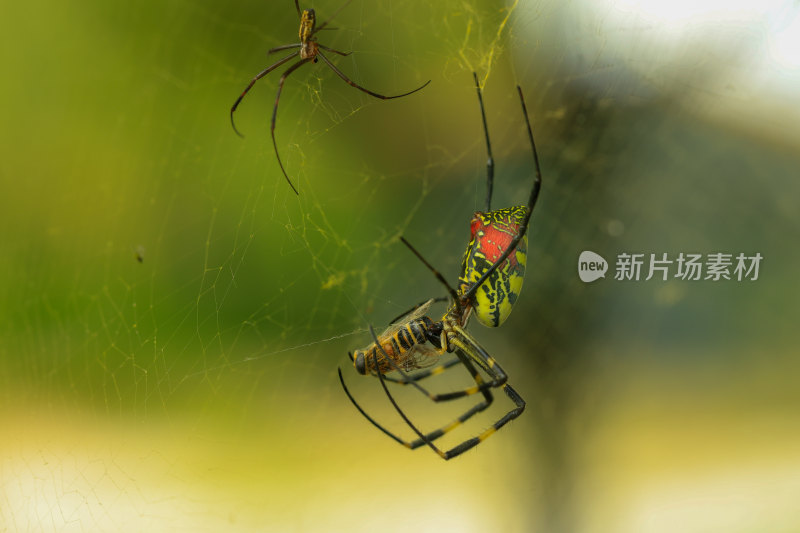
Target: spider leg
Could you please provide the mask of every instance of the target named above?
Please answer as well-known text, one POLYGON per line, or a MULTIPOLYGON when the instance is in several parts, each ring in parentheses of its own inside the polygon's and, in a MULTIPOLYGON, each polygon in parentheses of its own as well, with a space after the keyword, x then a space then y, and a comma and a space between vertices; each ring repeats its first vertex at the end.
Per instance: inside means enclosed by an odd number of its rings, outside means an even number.
POLYGON ((473 75, 480 106, 482 121, 488 155, 487 166, 487 188, 486 211, 487 212, 491 211, 491 200, 493 192, 494 164, 485 113, 481 89, 477 75, 474 71, 473 75))
POLYGON ((268 55, 278 51, 297 48, 301 48, 303 44, 299 43, 294 43, 296 44, 289 44, 280 46, 270 49, 267 53, 268 55))
MULTIPOLYGON (((456 348, 456 353, 478 382, 480 376, 470 362, 474 362, 493 377, 492 383, 496 383, 516 406, 477 436, 466 440, 445 452, 431 442, 446 433, 476 413, 485 409, 488 405, 479 404, 450 424, 428 434, 424 436, 408 418, 396 402, 386 386, 383 376, 379 373, 378 377, 384 390, 392 405, 404 421, 419 436, 418 440, 408 443, 399 438, 400 442, 411 449, 426 444, 445 460, 451 459, 478 445, 500 429, 510 421, 520 416, 525 409, 526 403, 514 388, 506 383, 507 375, 493 358, 467 333, 459 327, 455 330, 460 339, 454 339, 450 341, 456 348)), ((389 363, 399 370, 390 358, 389 363)), ((391 435, 397 440, 397 436, 391 435)))
MULTIPOLYGON (((351 0, 347 0, 344 4, 337 9, 327 20, 315 28, 311 35, 312 36, 318 31, 323 30, 329 23, 332 20, 348 5, 353 1, 351 0)), ((298 0, 295 0, 296 6, 298 0)), ((299 5, 298 8, 299 11, 299 5)))
MULTIPOLYGON (((389 364, 405 378, 405 383, 384 376, 378 372, 378 377, 387 396, 392 404, 404 420, 415 432, 419 438, 412 442, 406 441, 386 429, 364 411, 346 387, 340 367, 338 370, 340 381, 347 396, 360 413, 372 424, 395 441, 410 449, 415 449, 423 445, 427 444, 443 458, 448 459, 432 442, 455 428, 476 414, 486 409, 494 401, 490 390, 481 390, 485 400, 475 405, 451 422, 442 427, 424 435, 413 425, 396 402, 385 384, 385 380, 404 384, 409 383, 416 386, 415 381, 431 375, 440 373, 442 369, 449 368, 460 362, 465 366, 476 381, 482 383, 482 379, 476 369, 466 357, 459 354, 457 358, 428 372, 424 372, 411 377, 407 376, 381 348, 382 356, 386 358, 389 364)), ((462 394, 454 395, 432 395, 417 385, 418 390, 423 391, 429 398, 436 402, 462 396, 462 394)), ((379 345, 374 330, 370 325, 371 332, 375 341, 379 345)))
POLYGON ((301 11, 299 5, 299 1, 297 0, 294 1, 299 18, 300 17, 302 16, 301 11))
MULTIPOLYGON (((525 409, 526 403, 522 398, 511 386, 506 383, 507 375, 492 357, 466 331, 459 327, 454 327, 455 333, 454 338, 450 340, 450 344, 454 346, 456 354, 463 360, 465 366, 479 378, 479 376, 469 361, 476 363, 493 378, 491 382, 494 386, 499 386, 516 406, 477 436, 466 440, 445 452, 439 450, 428 440, 427 444, 431 447, 444 459, 449 460, 478 445, 500 429, 510 421, 520 416, 525 409)), ((409 422, 390 396, 391 402, 402 417, 419 436, 419 433, 409 422)), ((445 432, 452 429, 446 426, 442 428, 445 432)), ((419 437, 424 441, 428 436, 419 437)), ((388 389, 384 388, 388 395, 388 389)), ((479 383, 478 378, 475 383, 479 383)))
MULTIPOLYGON (((380 352, 387 362, 402 377, 398 378, 383 377, 382 379, 404 385, 410 385, 436 403, 464 397, 479 393, 484 395, 488 405, 492 403, 490 389, 500 387, 507 381, 507 375, 495 360, 464 330, 459 327, 455 330, 457 335, 452 338, 444 337, 442 350, 455 351, 457 358, 433 369, 410 376, 398 366, 396 362, 388 356, 374 334, 374 341, 380 352), (464 365, 475 381, 475 385, 456 391, 433 394, 416 382, 429 376, 440 373, 451 366, 455 365, 457 361, 464 365), (493 379, 485 381, 471 363, 476 363, 493 379), (454 337, 462 334, 466 340, 466 343, 454 337), (445 348, 445 343, 449 343, 453 348, 445 348), (471 355, 474 351, 479 352, 477 356, 471 355)), ((381 368, 375 360, 375 368, 381 368)), ((373 371, 373 375, 381 373, 373 371)), ((371 325, 369 330, 374 331, 371 325)))
POLYGON ((371 375, 380 375, 382 380, 389 381, 403 385, 410 385, 430 400, 436 403, 464 397, 479 393, 483 394, 488 404, 492 402, 490 389, 502 385, 494 381, 485 382, 468 359, 457 354, 458 358, 425 372, 420 373, 418 377, 410 376, 398 366, 396 362, 387 356, 382 347, 378 343, 379 351, 393 369, 400 374, 401 378, 386 377, 380 372, 372 372, 371 375), (445 369, 455 365, 458 362, 463 363, 472 376, 477 385, 456 391, 443 393, 432 393, 416 382, 422 379, 440 373, 445 369))
MULTIPOLYGON (((424 436, 410 421, 396 402, 385 384, 386 378, 381 372, 377 373, 383 389, 392 404, 409 427, 419 436, 417 440, 408 444, 412 450, 426 443, 443 458, 448 459, 431 441, 435 440, 452 430, 477 413, 486 409, 493 401, 493 395, 489 389, 494 384, 485 382, 468 357, 460 352, 456 352, 457 358, 427 373, 423 372, 416 377, 410 377, 388 356, 379 342, 371 325, 370 330, 374 341, 380 352, 390 365, 395 370, 402 376, 402 381, 393 381, 404 384, 410 384, 425 394, 434 402, 446 401, 480 392, 484 397, 483 401, 475 405, 452 422, 424 436), (476 386, 454 392, 442 394, 431 394, 415 382, 419 380, 442 371, 456 364, 459 361, 468 371, 475 382, 476 386)), ((380 368, 379 364, 375 360, 375 368, 380 368)))
MULTIPOLYGON (((491 394, 489 394, 489 401, 485 401, 478 404, 449 424, 424 436, 421 431, 412 423, 399 406, 387 387, 383 375, 379 373, 378 378, 384 391, 392 405, 400 416, 419 438, 411 443, 398 438, 383 428, 379 426, 378 427, 402 444, 410 449, 415 449, 424 444, 428 446, 442 458, 446 460, 450 459, 448 452, 444 452, 432 442, 451 430, 461 424, 475 414, 485 409, 491 402, 491 394)), ((370 419, 376 426, 376 423, 370 419)))
MULTIPOLYGON (((443 459, 448 460, 453 458, 476 446, 502 427, 509 421, 519 416, 524 409, 525 403, 516 391, 505 383, 501 388, 518 407, 511 411, 479 435, 463 442, 445 452, 431 442, 453 429, 478 412, 482 411, 491 404, 492 398, 490 393, 486 402, 478 404, 449 424, 426 435, 422 434, 420 430, 412 423, 399 406, 387 388, 383 375, 379 373, 378 378, 390 402, 401 417, 406 423, 419 437, 416 441, 410 443, 391 435, 395 439, 411 449, 415 449, 425 443, 443 459)), ((461 360, 475 377, 480 377, 475 369, 464 356, 457 352, 461 360)), ((390 359, 389 363, 399 370, 390 359)), ((390 433, 381 427, 386 434, 390 433)))
POLYGON ((401 236, 400 239, 423 263, 435 276, 447 289, 454 302, 458 302, 460 300, 458 295, 454 289, 450 285, 448 281, 408 242, 405 238, 401 236))
POLYGON ((406 385, 413 381, 414 382, 420 381, 431 376, 437 375, 460 363, 460 359, 456 357, 440 365, 410 375, 406 375, 404 379, 399 379, 388 376, 384 376, 384 380, 402 385, 406 385))
POLYGON ((311 59, 301 59, 300 61, 294 64, 284 72, 280 79, 271 121, 271 135, 275 153, 280 167, 284 175, 287 182, 295 193, 299 195, 299 193, 292 183, 287 174, 280 158, 275 137, 276 120, 279 101, 285 80, 291 73, 310 60, 311 59))
POLYGON ((342 56, 347 56, 351 54, 353 52, 341 52, 323 45, 317 42, 317 46, 322 49, 342 56))
MULTIPOLYGON (((456 353, 457 357, 440 366, 410 376, 403 372, 381 347, 382 357, 386 357, 389 364, 402 375, 402 379, 393 378, 379 374, 379 379, 403 385, 410 384, 414 386, 430 399, 435 402, 445 401, 477 392, 481 392, 484 398, 481 402, 473 406, 450 423, 423 436, 418 432, 419 438, 411 442, 406 441, 384 428, 364 411, 349 391, 344 381, 341 369, 338 369, 340 381, 347 396, 360 413, 371 423, 394 440, 408 448, 415 449, 440 437, 457 427, 476 414, 486 409, 493 401, 493 395, 474 366, 466 356, 456 353), (416 382, 433 375, 439 374, 459 363, 463 364, 479 386, 452 393, 435 395, 416 384, 416 382)), ((399 408, 384 384, 383 388, 397 409, 399 408)), ((377 338, 374 333, 374 328, 369 327, 377 345, 377 338)), ((352 354, 348 353, 352 361, 352 354)), ((412 423, 411 427, 415 428, 412 423)), ((373 372, 373 376, 377 373, 373 372)))
MULTIPOLYGON (((403 385, 412 385, 435 403, 456 399, 478 393, 484 395, 485 401, 482 410, 493 402, 493 398, 490 389, 502 385, 494 380, 487 383, 481 376, 468 357, 456 352, 457 357, 448 362, 429 370, 410 376, 404 371, 391 359, 388 363, 403 377, 395 378, 383 375, 383 380, 403 385), (476 384, 475 386, 447 393, 432 394, 416 383, 430 376, 439 374, 459 363, 460 363, 468 370, 476 384)), ((373 375, 379 374, 375 371, 373 375)))
POLYGON ((387 430, 366 413, 349 391, 343 378, 341 368, 338 368, 338 373, 341 384, 347 396, 351 402, 361 414, 365 418, 374 426, 380 430, 385 434, 400 444, 410 448, 410 444, 387 430))
POLYGON ((421 86, 411 91, 399 95, 387 96, 376 93, 365 88, 357 84, 351 80, 332 63, 328 59, 322 52, 318 52, 318 56, 322 58, 325 63, 343 80, 350 85, 374 97, 385 100, 403 97, 411 94, 420 90, 429 84, 431 80, 429 80, 421 86))
POLYGON ((535 174, 534 181, 527 206, 527 213, 520 227, 519 231, 496 261, 462 296, 462 301, 469 301, 474 295, 477 290, 497 269, 514 251, 519 243, 526 233, 531 215, 539 195, 542 180, 538 157, 525 103, 521 88, 517 86, 521 104, 534 159, 535 167, 535 174))
POLYGON ((478 445, 500 429, 510 421, 518 417, 524 410, 526 403, 516 391, 509 384, 504 384, 501 388, 510 399, 514 402, 517 407, 506 414, 479 435, 467 440, 447 451, 442 458, 446 459, 451 459, 478 445))
POLYGON ((492 379, 493 387, 499 387, 506 383, 507 379, 507 374, 497 362, 466 330, 456 325, 450 325, 455 334, 450 336, 448 342, 456 349, 456 353, 460 353, 467 354, 470 360, 476 364, 488 374, 492 379))
POLYGON ((233 119, 233 115, 239 104, 256 82, 278 67, 282 65, 298 55, 299 55, 299 51, 298 51, 280 60, 262 71, 252 79, 248 85, 235 102, 232 107, 230 112, 231 122, 233 128, 237 135, 243 137, 236 127, 233 119))
POLYGON ((448 459, 461 454, 482 442, 512 420, 520 416, 526 407, 526 402, 507 382, 507 375, 500 366, 472 336, 461 327, 457 326, 453 329, 456 333, 449 342, 456 347, 456 353, 465 355, 484 370, 493 378, 491 383, 498 385, 516 406, 508 412, 478 436, 471 438, 458 445, 446 453, 448 459))

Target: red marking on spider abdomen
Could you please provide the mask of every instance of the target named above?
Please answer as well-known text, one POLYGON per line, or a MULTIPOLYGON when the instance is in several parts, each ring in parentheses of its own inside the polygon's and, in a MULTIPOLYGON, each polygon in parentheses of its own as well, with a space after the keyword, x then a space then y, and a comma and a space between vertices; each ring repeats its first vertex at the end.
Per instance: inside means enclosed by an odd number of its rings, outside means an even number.
MULTIPOLYGON (((510 244, 519 231, 520 224, 506 209, 488 213, 476 212, 471 221, 471 233, 477 247, 490 263, 497 261, 510 244)), ((517 263, 516 255, 512 253, 508 258, 515 267, 517 263)))

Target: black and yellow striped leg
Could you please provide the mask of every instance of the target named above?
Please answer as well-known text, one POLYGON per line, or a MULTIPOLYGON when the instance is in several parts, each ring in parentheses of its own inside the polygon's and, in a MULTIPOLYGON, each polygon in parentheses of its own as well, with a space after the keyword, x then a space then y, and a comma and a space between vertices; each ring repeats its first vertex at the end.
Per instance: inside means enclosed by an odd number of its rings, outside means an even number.
MULTIPOLYGON (((382 377, 383 380, 404 385, 410 385, 434 402, 448 401, 479 393, 484 394, 491 389, 502 385, 506 378, 504 373, 500 380, 496 379, 487 382, 474 367, 466 356, 457 352, 457 358, 427 372, 422 372, 418 375, 409 375, 398 366, 385 352, 376 340, 376 345, 383 357, 387 359, 388 363, 402 377, 398 378, 382 377), (433 394, 417 382, 422 379, 441 372, 459 363, 463 364, 467 368, 476 384, 470 387, 452 392, 433 394)), ((374 331, 370 325, 373 336, 374 331)), ((379 371, 372 374, 379 374, 379 371)))
MULTIPOLYGON (((384 391, 394 408, 410 428, 420 437, 412 443, 399 438, 384 428, 375 423, 371 418, 366 417, 376 426, 394 439, 410 449, 415 449, 423 445, 427 445, 443 459, 450 459, 447 454, 433 444, 433 440, 437 439, 458 426, 475 414, 484 410, 492 403, 493 397, 490 391, 484 391, 484 401, 476 405, 450 423, 425 435, 414 425, 399 406, 387 387, 383 374, 378 373, 378 378, 384 391)), ((473 377, 481 378, 474 366, 467 359, 461 359, 461 363, 465 363, 473 377)), ((382 354, 394 369, 402 372, 386 353, 381 349, 382 354)), ((363 409, 358 409, 364 414, 363 409)))
MULTIPOLYGON (((443 452, 431 442, 457 427, 477 413, 486 409, 493 401, 493 396, 489 388, 494 381, 486 383, 467 355, 459 351, 456 354, 460 363, 468 370, 477 386, 452 393, 433 395, 427 394, 429 398, 436 402, 449 400, 480 392, 484 395, 484 400, 474 406, 450 423, 425 435, 411 422, 396 402, 386 386, 384 375, 378 371, 378 377, 383 389, 390 401, 401 417, 418 436, 417 440, 409 443, 392 435, 395 440, 399 440, 411 450, 426 444, 444 459, 450 459, 449 452, 443 452)), ((370 326, 371 333, 380 352, 390 366, 408 380, 406 375, 390 357, 385 352, 378 341, 373 328, 370 326)), ((425 390, 412 381, 408 381, 420 390, 425 390)), ((380 368, 379 362, 375 360, 375 368, 380 368)), ((385 433, 389 433, 385 428, 381 428, 385 433)))
MULTIPOLYGON (((378 376, 380 383, 391 403, 401 417, 406 423, 418 436, 420 441, 426 444, 443 459, 448 459, 445 455, 432 441, 433 439, 423 435, 419 429, 411 422, 396 402, 387 387, 382 374, 379 373, 378 376)), ((411 449, 413 444, 408 442, 403 441, 404 445, 411 449)))
POLYGON ((492 379, 493 387, 499 387, 506 383, 507 379, 507 374, 497 362, 466 330, 456 325, 452 325, 452 333, 448 342, 457 352, 465 355, 487 373, 492 379))
MULTIPOLYGON (((507 375, 497 362, 465 331, 459 327, 455 329, 456 334, 450 342, 460 360, 473 376, 479 388, 484 381, 472 363, 475 363, 488 373, 492 379, 489 383, 500 387, 516 406, 479 435, 463 442, 445 452, 438 448, 432 441, 450 431, 476 413, 485 409, 491 402, 491 396, 454 421, 440 429, 424 435, 408 418, 396 402, 387 387, 382 374, 378 375, 380 382, 392 405, 409 427, 418 435, 419 440, 409 443, 402 441, 404 445, 412 449, 426 444, 443 459, 448 460, 459 455, 481 443, 509 422, 521 415, 527 405, 520 395, 507 383, 507 375)), ((389 360, 390 365, 399 370, 394 362, 389 360)), ((383 356, 389 359, 387 355, 381 350, 383 356)))
POLYGON ((443 456, 444 459, 451 459, 478 445, 501 428, 510 421, 520 416, 525 409, 526 403, 518 393, 509 384, 505 384, 501 387, 508 397, 515 403, 516 407, 509 412, 479 435, 465 441, 446 452, 443 456))
MULTIPOLYGON (((403 372, 381 347, 380 352, 390 365, 402 375, 402 379, 390 378, 377 373, 380 380, 405 385, 410 384, 414 386, 434 402, 446 401, 479 392, 484 396, 483 400, 446 425, 423 436, 408 420, 400 410, 401 415, 420 437, 416 440, 409 442, 392 433, 370 417, 358 403, 349 391, 345 383, 340 369, 338 369, 340 382, 347 396, 360 413, 371 423, 385 434, 397 442, 411 449, 415 449, 436 439, 459 426, 476 414, 486 409, 493 401, 493 396, 490 389, 493 384, 485 382, 469 358, 458 352, 456 358, 433 369, 410 376, 403 372), (430 393, 415 382, 440 373, 460 363, 465 366, 475 382, 476 386, 453 393, 435 395, 430 393)), ((396 409, 401 410, 384 384, 385 392, 396 409)), ((380 346, 375 337, 374 329, 370 327, 371 333, 375 339, 376 345, 380 346)), ((381 367, 376 360, 376 368, 381 367)))
POLYGON ((420 381, 429 377, 443 373, 450 368, 460 363, 459 358, 453 358, 445 363, 429 369, 410 375, 406 374, 404 379, 399 379, 388 376, 384 376, 384 380, 402 385, 406 385, 413 381, 414 382, 420 381))
MULTIPOLYGON (((352 395, 346 385, 340 367, 338 373, 341 385, 351 402, 361 414, 365 418, 373 425, 385 434, 400 444, 410 449, 415 449, 432 441, 440 437, 464 422, 479 412, 483 411, 491 402, 484 401, 474 406, 449 424, 443 427, 424 435, 418 432, 419 438, 413 441, 406 441, 385 428, 364 411, 352 395)), ((390 400, 397 409, 399 409, 392 396, 389 394, 390 400)), ((416 429, 412 424, 412 429, 416 429)))
MULTIPOLYGON (((505 383, 500 387, 516 406, 479 435, 469 439, 455 446, 447 451, 443 451, 431 442, 448 432, 476 413, 481 411, 489 406, 479 404, 450 424, 436 431, 423 435, 420 431, 408 418, 396 402, 386 386, 383 376, 379 375, 379 379, 384 390, 395 409, 408 426, 419 436, 419 440, 409 443, 389 434, 404 445, 412 449, 426 444, 443 459, 448 460, 453 458, 478 445, 499 430, 510 421, 520 416, 525 409, 526 403, 518 393, 509 384, 505 383)), ((388 434, 386 430, 381 428, 384 432, 388 434)))
MULTIPOLYGON (((484 400, 477 404, 448 424, 436 430, 432 431, 410 443, 411 450, 426 444, 427 444, 451 431, 468 420, 476 414, 483 411, 491 405, 494 399, 490 389, 482 389, 479 387, 485 383, 483 379, 472 363, 466 358, 457 353, 458 357, 451 362, 461 362, 469 372, 478 386, 474 388, 482 393, 484 400)), ((397 405, 389 393, 391 403, 397 408, 397 405)), ((439 398, 443 398, 447 395, 438 395, 439 398)), ((444 399, 454 399, 452 397, 444 399)), ((384 375, 383 380, 387 379, 384 375)), ((384 390, 388 393, 385 386, 384 390)))

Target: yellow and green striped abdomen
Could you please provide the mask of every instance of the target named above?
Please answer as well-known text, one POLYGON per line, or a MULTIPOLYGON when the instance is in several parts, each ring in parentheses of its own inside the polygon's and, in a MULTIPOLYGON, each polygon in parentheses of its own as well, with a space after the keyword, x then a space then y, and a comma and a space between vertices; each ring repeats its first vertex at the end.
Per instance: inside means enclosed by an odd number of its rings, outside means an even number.
MULTIPOLYGON (((518 233, 527 212, 527 206, 518 206, 505 209, 475 213, 471 222, 471 239, 463 260, 459 282, 459 293, 463 294, 488 271, 507 248, 518 233)), ((518 243, 515 251, 498 267, 476 291, 473 311, 479 322, 489 327, 497 327, 506 320, 520 293, 525 273, 527 250, 527 234, 518 243)))
POLYGON ((307 42, 313 35, 315 28, 315 12, 313 9, 303 10, 301 17, 301 22, 299 32, 299 36, 301 43, 307 42))

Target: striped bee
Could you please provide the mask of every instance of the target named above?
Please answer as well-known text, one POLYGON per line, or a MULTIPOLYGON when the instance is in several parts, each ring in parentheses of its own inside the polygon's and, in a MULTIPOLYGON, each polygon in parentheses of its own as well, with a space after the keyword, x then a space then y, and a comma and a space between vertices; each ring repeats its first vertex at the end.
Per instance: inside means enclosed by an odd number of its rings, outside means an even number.
MULTIPOLYGON (((401 370, 408 371, 433 365, 444 351, 441 344, 442 322, 433 322, 426 314, 434 300, 431 299, 397 320, 378 336, 378 341, 384 352, 401 370)), ((385 374, 394 369, 381 352, 378 357, 378 345, 374 342, 360 350, 355 350, 351 356, 356 371, 361 375, 378 373, 385 374)))

